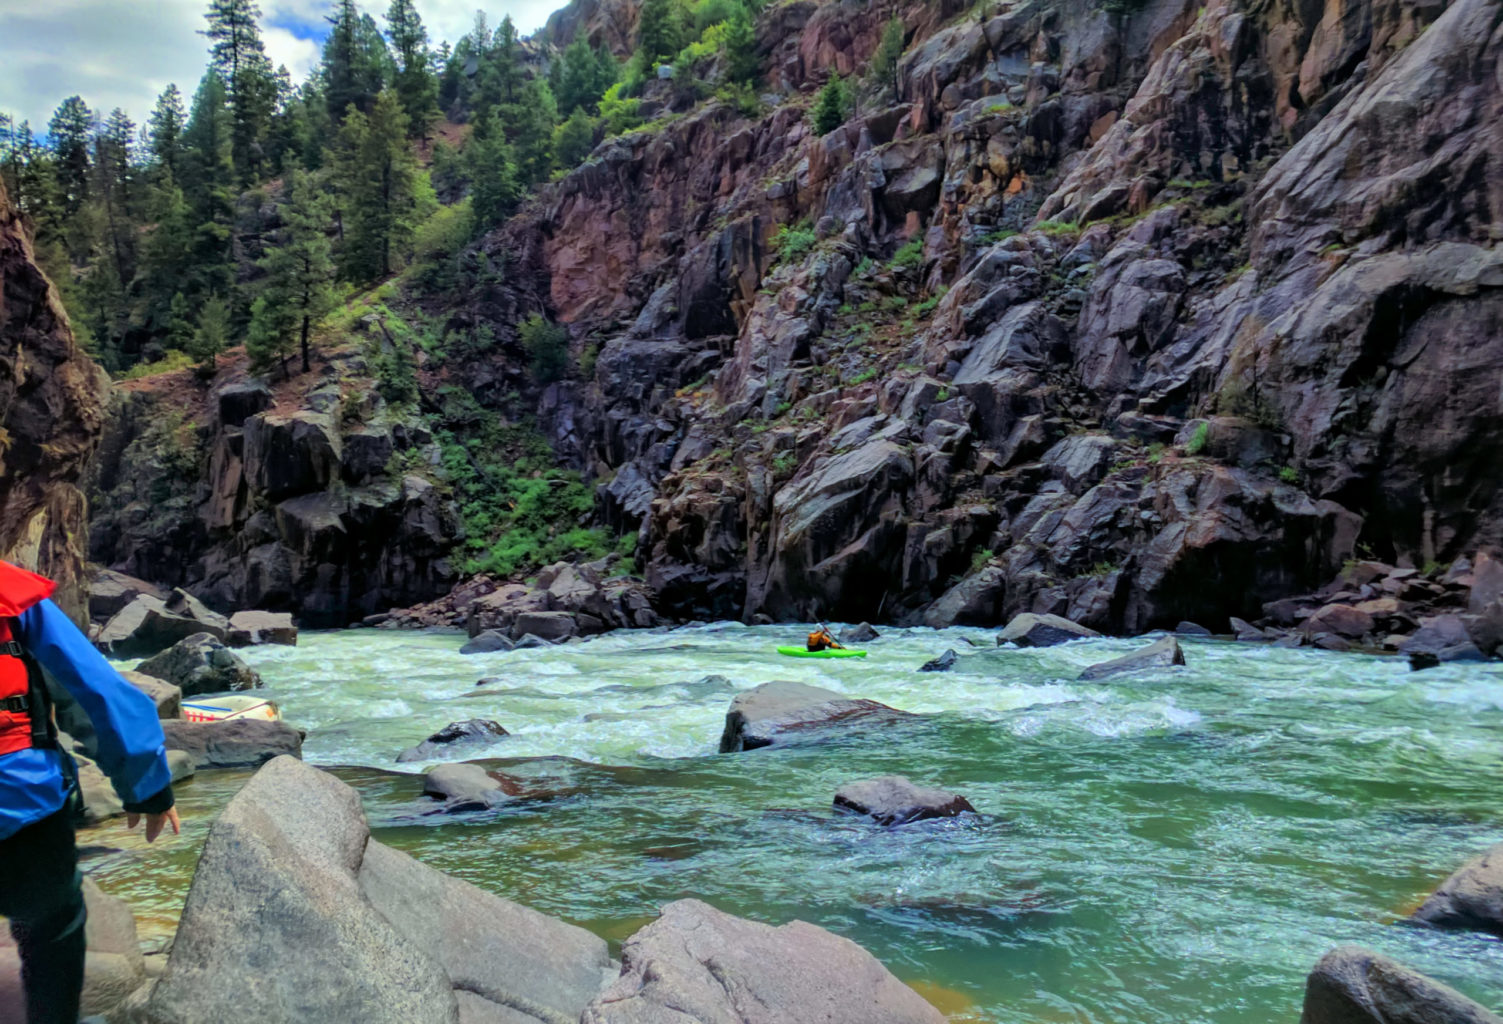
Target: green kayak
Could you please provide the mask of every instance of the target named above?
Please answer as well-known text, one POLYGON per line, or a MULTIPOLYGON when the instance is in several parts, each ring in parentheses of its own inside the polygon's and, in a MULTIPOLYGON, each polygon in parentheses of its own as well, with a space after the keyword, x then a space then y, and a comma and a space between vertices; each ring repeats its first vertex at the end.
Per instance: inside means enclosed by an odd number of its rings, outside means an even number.
POLYGON ((809 651, 805 647, 791 646, 779 646, 777 649, 778 653, 786 656, 808 658, 837 658, 866 657, 867 653, 865 650, 848 649, 829 649, 818 651, 809 651))

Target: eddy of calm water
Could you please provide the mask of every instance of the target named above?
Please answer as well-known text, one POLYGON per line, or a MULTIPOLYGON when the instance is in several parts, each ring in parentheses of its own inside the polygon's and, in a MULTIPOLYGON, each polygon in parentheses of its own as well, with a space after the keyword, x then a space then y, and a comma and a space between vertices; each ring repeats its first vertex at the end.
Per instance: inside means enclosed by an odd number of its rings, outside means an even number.
MULTIPOLYGON (((621 632, 575 645, 464 657, 459 635, 369 631, 303 634, 298 647, 245 650, 291 723, 309 731, 303 754, 359 789, 376 837, 440 869, 620 942, 671 900, 692 895, 736 914, 776 924, 799 917, 859 942, 957 1021, 1262 1024, 1297 1020, 1306 973, 1331 946, 1352 941, 1390 955, 1503 1010, 1503 943, 1483 935, 1414 929, 1399 922, 1451 870, 1503 837, 1503 665, 1454 665, 1415 674, 1400 660, 1208 641, 1184 642, 1188 667, 1078 683, 1080 669, 1140 646, 1145 640, 1091 640, 1043 650, 974 650, 965 637, 992 644, 984 630, 885 630, 864 661, 780 658, 773 646, 800 641, 802 629, 723 624, 664 632, 621 632), (773 679, 797 679, 923 715, 899 726, 838 728, 820 743, 727 755, 715 751, 734 692, 773 679), (491 757, 553 797, 489 814, 431 815, 416 774, 396 775, 395 754, 453 720, 494 718, 513 734, 468 758, 491 757), (891 772, 964 794, 982 814, 885 830, 830 807, 840 783, 891 772), (917 674, 916 667, 952 646, 966 656, 950 673, 917 674)), ((208 772, 180 786, 184 836, 93 858, 87 867, 104 887, 130 900, 149 933, 176 920, 208 824, 246 775, 208 772)), ((82 844, 123 845, 109 826, 82 836, 82 844)))

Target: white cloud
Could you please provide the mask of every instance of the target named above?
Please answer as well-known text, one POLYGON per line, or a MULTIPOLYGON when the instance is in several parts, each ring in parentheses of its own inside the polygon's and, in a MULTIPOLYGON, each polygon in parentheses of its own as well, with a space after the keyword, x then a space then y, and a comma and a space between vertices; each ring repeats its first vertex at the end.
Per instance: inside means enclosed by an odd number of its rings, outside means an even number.
MULTIPOLYGON (((147 3, 124 0, 0 0, 0 110, 28 119, 39 133, 63 98, 79 93, 96 112, 121 107, 139 124, 145 121, 162 89, 175 82, 189 102, 207 61, 207 40, 197 33, 204 27, 205 0, 156 0, 147 3)), ((315 66, 332 0, 262 0, 263 34, 272 63, 285 65, 299 81, 315 66)), ((454 42, 471 29, 478 5, 493 28, 508 13, 522 35, 540 29, 562 0, 511 0, 477 5, 476 0, 416 0, 435 47, 442 39, 454 42)), ((385 1, 360 5, 384 25, 385 1)))

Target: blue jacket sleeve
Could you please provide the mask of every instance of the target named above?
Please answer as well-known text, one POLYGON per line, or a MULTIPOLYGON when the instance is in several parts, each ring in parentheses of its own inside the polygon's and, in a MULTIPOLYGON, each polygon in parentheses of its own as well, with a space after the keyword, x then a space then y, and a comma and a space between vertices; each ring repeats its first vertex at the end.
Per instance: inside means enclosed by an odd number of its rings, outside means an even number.
POLYGON ((20 617, 20 640, 32 656, 77 700, 91 720, 97 732, 98 762, 127 805, 141 805, 169 791, 171 776, 166 758, 163 732, 153 700, 124 680, 57 606, 47 599, 26 610, 20 617))

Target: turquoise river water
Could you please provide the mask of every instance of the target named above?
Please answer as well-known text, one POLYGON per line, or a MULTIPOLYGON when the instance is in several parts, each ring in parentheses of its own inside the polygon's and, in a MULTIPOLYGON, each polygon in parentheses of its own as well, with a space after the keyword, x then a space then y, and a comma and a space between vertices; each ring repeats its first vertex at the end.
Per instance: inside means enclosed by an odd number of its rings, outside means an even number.
MULTIPOLYGON (((1073 681, 1083 667, 1142 645, 1142 640, 1092 640, 1040 651, 974 650, 966 639, 992 643, 986 630, 886 630, 865 660, 810 661, 773 654, 802 631, 723 624, 661 632, 619 633, 564 647, 463 657, 461 635, 365 631, 304 634, 298 647, 246 650, 290 722, 307 730, 305 759, 337 771, 361 792, 377 838, 485 888, 584 926, 618 944, 670 900, 693 895, 734 913, 774 923, 800 917, 858 941, 957 1021, 1106 1024, 1295 1024, 1308 969, 1332 945, 1356 942, 1389 954, 1503 1011, 1503 943, 1485 936, 1414 929, 1401 920, 1454 867, 1503 837, 1503 666, 1449 666, 1413 675, 1402 660, 1188 640, 1188 667, 1088 683, 1073 681), (775 678, 797 679, 921 714, 904 725, 847 728, 821 743, 727 755, 715 750, 733 692, 775 678), (495 718, 513 734, 479 754, 554 796, 498 812, 456 817, 428 814, 415 764, 396 774, 395 754, 452 720, 495 718), (833 811, 830 798, 841 782, 892 772, 967 795, 981 815, 887 830, 833 811), (920 675, 916 667, 951 646, 968 655, 955 672, 920 675)), ((180 787, 186 832, 148 850, 107 825, 80 840, 104 850, 87 864, 101 885, 130 899, 149 931, 176 918, 208 823, 246 775, 208 772, 180 787)))

